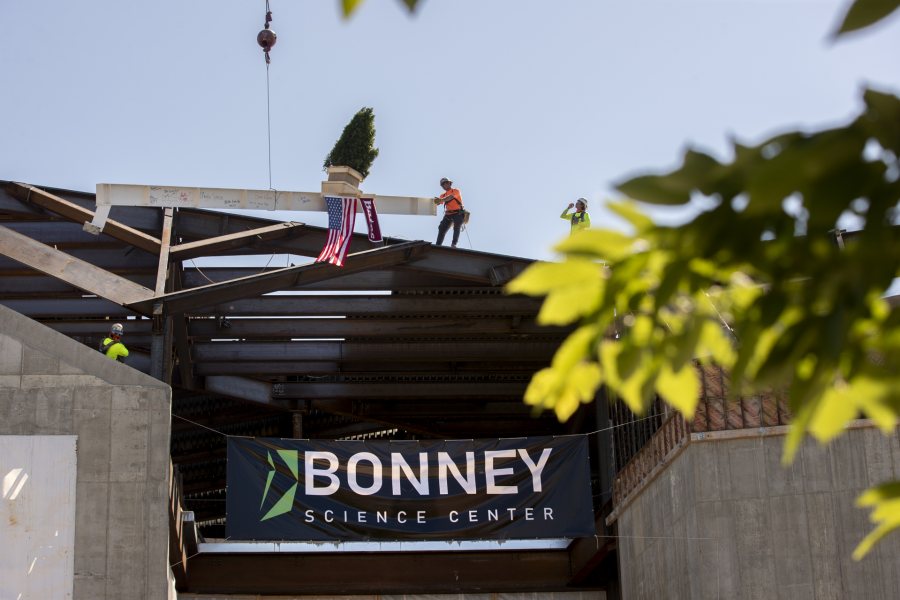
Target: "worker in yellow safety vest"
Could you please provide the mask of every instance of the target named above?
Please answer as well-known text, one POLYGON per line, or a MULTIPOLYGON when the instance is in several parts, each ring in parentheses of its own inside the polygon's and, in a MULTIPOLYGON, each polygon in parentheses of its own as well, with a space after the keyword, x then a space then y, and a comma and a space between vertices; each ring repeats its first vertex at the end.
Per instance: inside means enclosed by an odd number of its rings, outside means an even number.
POLYGON ((589 213, 587 211, 587 200, 583 198, 579 198, 575 203, 569 203, 568 207, 561 214, 562 219, 570 221, 570 233, 589 228, 591 224, 589 213), (575 212, 571 214, 567 212, 575 206, 575 212))
POLYGON ((122 324, 114 323, 110 330, 109 336, 104 339, 99 348, 109 359, 124 362, 124 358, 128 357, 129 351, 121 341, 124 331, 122 324))

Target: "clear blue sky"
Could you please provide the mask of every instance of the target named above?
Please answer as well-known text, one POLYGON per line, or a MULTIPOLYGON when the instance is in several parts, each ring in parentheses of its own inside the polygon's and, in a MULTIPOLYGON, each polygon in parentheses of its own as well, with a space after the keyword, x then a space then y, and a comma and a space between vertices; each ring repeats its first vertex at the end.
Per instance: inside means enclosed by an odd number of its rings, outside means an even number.
MULTIPOLYGON (((350 117, 362 106, 374 107, 379 155, 362 189, 380 194, 431 196, 440 192, 437 182, 444 175, 454 180, 473 215, 468 234, 475 249, 536 258, 551 258, 551 246, 567 233, 568 225, 557 217, 568 202, 587 196, 594 225, 615 225, 602 207, 616 181, 636 172, 672 168, 688 144, 724 155, 730 135, 749 143, 790 127, 816 128, 845 121, 860 108, 860 89, 867 83, 897 93, 900 88, 900 17, 833 44, 828 38, 849 2, 844 0, 424 0, 416 16, 409 16, 398 0, 367 0, 349 22, 340 17, 338 0, 270 0, 277 37, 271 68, 272 178, 277 189, 316 191, 323 176, 321 163, 350 117)), ((0 178, 86 191, 103 182, 267 189, 266 70, 255 38, 263 23, 265 0, 46 0, 40 3, 0 0, 0 133, 0 178)), ((433 241, 439 217, 385 217, 381 226, 387 235, 433 241)), ((279 213, 274 217, 324 225, 325 213, 279 213)))

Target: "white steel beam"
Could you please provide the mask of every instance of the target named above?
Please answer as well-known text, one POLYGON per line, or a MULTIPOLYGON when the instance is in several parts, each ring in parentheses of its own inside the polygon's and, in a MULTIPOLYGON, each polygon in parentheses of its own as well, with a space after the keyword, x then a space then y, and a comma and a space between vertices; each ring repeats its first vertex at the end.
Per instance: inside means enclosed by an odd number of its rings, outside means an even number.
MULTIPOLYGON (((301 192, 249 189, 238 189, 101 183, 96 185, 96 197, 97 209, 94 220, 89 224, 98 231, 102 229, 110 206, 130 206, 206 208, 249 210, 313 211, 325 212, 326 208, 322 193, 316 192, 301 192)), ((438 213, 432 198, 367 194, 346 185, 348 193, 362 197, 374 197, 378 214, 425 215, 433 216, 438 213)))

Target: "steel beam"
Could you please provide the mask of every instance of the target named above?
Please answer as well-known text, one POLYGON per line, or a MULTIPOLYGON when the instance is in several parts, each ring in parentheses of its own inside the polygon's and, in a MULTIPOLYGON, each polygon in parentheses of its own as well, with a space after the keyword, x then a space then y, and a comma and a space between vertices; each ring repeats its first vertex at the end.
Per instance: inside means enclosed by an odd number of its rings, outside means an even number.
MULTIPOLYGON (((83 291, 64 282, 23 267, 23 270, 27 270, 29 274, 13 275, 0 271, 0 279, 2 283, 0 287, 0 297, 7 298, 34 298, 44 296, 48 296, 52 298, 79 297, 84 295, 83 291)), ((140 284, 140 280, 135 282, 140 284)), ((147 282, 146 278, 142 279, 147 282)))
POLYGON ((463 338, 473 336, 507 335, 522 336, 563 336, 570 328, 539 326, 532 317, 523 319, 516 325, 512 317, 495 316, 483 318, 457 318, 443 317, 421 318, 341 318, 333 317, 311 318, 269 318, 191 319, 189 325, 189 335, 196 340, 209 340, 215 338, 266 339, 281 338, 349 338, 382 337, 400 338, 415 337, 450 337, 463 338))
MULTIPOLYGON (((526 405, 521 399, 503 400, 491 399, 485 400, 461 399, 450 402, 432 402, 423 396, 417 401, 402 399, 395 400, 379 399, 356 400, 356 410, 352 412, 356 418, 363 419, 372 416, 387 419, 410 419, 414 421, 437 419, 449 419, 478 420, 486 418, 530 419, 533 411, 532 407, 526 405)), ((312 399, 311 407, 332 413, 330 406, 334 400, 326 398, 312 399)), ((313 429, 316 425, 310 425, 313 429)))
POLYGON ((278 398, 285 399, 426 399, 440 402, 462 398, 487 398, 492 397, 521 398, 529 382, 416 382, 376 383, 371 382, 349 383, 287 383, 279 385, 278 398))
POLYGON ((71 299, 0 299, 0 304, 31 318, 78 317, 106 317, 116 320, 122 319, 132 316, 139 316, 139 313, 105 299, 96 297, 90 298, 71 299))
MULTIPOLYGON (((240 214, 215 212, 192 209, 180 209, 176 217, 176 224, 180 237, 184 240, 199 241, 214 237, 275 225, 280 222, 240 214)), ((264 250, 266 254, 280 253, 314 257, 319 254, 327 238, 328 232, 327 228, 306 225, 303 235, 290 238, 279 238, 271 240, 260 240, 258 246, 260 251, 264 250)), ((356 251, 401 243, 405 241, 392 238, 385 238, 384 244, 369 242, 366 235, 354 233, 350 248, 356 251)))
POLYGON ((165 284, 169 275, 170 257, 170 252, 172 232, 173 212, 173 208, 168 208, 164 209, 163 225, 160 238, 160 245, 156 278, 155 285, 155 294, 158 296, 165 293, 165 284))
MULTIPOLYGON (((87 222, 95 217, 93 212, 41 189, 27 184, 19 183, 12 183, 7 185, 7 190, 16 197, 51 211, 75 222, 87 222)), ((114 238, 153 254, 158 254, 160 243, 158 239, 114 220, 107 220, 104 233, 114 238)))
POLYGON ((227 396, 264 404, 272 404, 272 385, 267 383, 252 379, 232 376, 215 376, 207 377, 204 386, 207 391, 227 396))
POLYGON ((190 559, 188 573, 189 585, 183 592, 197 594, 293 595, 302 588, 304 594, 321 595, 384 594, 408 594, 427 590, 431 593, 464 593, 483 594, 485 590, 502 590, 506 592, 553 592, 564 588, 570 577, 570 559, 566 550, 530 550, 501 552, 430 552, 413 555, 403 552, 390 553, 252 554, 210 554, 202 552, 190 559))
POLYGON ((204 256, 212 256, 248 246, 258 246, 260 242, 264 242, 298 235, 307 229, 306 224, 289 222, 260 227, 244 231, 222 235, 209 239, 179 244, 171 248, 172 260, 184 260, 204 256))
POLYGON ((540 309, 542 299, 523 296, 506 296, 498 294, 481 294, 476 292, 453 294, 376 295, 281 295, 221 302, 209 307, 205 314, 244 316, 355 316, 377 315, 381 316, 472 315, 535 315, 540 309))
MULTIPOLYGON (((110 272, 115 271, 122 273, 141 273, 156 272, 157 257, 128 247, 120 246, 113 249, 91 248, 72 248, 65 251, 67 255, 79 260, 110 272)), ((14 274, 18 265, 13 261, 0 256, 0 271, 9 274, 14 274)), ((23 235, 22 237, 30 240, 35 243, 41 243, 23 235)), ((43 244, 50 249, 54 246, 43 244)))
POLYGON ((120 304, 127 305, 137 303, 153 296, 152 290, 136 284, 122 277, 116 275, 17 233, 0 225, 0 253, 42 272, 59 279, 88 292, 103 297, 120 304))
MULTIPOLYGON (((273 317, 296 316, 333 316, 364 317, 368 315, 413 317, 442 316, 480 317, 501 316, 534 316, 540 308, 541 300, 524 296, 476 295, 362 295, 358 296, 294 295, 267 296, 224 303, 210 307, 199 314, 221 316, 266 316, 273 317)), ((36 298, 27 300, 1 299, 1 303, 31 318, 50 317, 97 317, 124 318, 138 313, 100 298, 36 298)))
POLYGON ((281 290, 308 282, 317 282, 354 272, 394 265, 413 259, 428 248, 428 244, 424 242, 410 242, 405 244, 350 255, 343 268, 338 268, 325 263, 316 263, 312 265, 297 267, 291 267, 227 282, 218 283, 191 289, 173 292, 156 298, 140 301, 131 306, 134 310, 145 313, 149 311, 154 301, 163 301, 168 312, 187 312, 194 309, 208 307, 224 301, 235 300, 281 290))
POLYGON ((64 250, 72 248, 119 248, 123 247, 123 242, 105 235, 95 236, 84 231, 79 224, 67 221, 9 221, 4 224, 11 229, 35 240, 64 250))
MULTIPOLYGON (((246 210, 314 211, 326 212, 325 202, 322 193, 248 189, 206 188, 178 186, 132 185, 101 183, 96 186, 96 199, 98 206, 135 206, 212 208, 246 210)), ((430 198, 418 197, 377 195, 360 192, 361 197, 374 198, 380 214, 423 215, 436 215, 436 207, 430 198)))
MULTIPOLYGON (((319 282, 301 282, 301 285, 287 288, 283 291, 386 291, 416 289, 456 288, 476 285, 469 279, 461 279, 439 274, 434 274, 423 271, 396 268, 379 269, 356 273, 344 274, 319 282)), ((263 270, 258 267, 230 268, 207 268, 198 269, 188 266, 185 270, 185 288, 204 286, 211 282, 219 282, 254 275, 266 271, 274 271, 278 269, 272 268, 263 270)))
MULTIPOLYGON (((85 295, 81 290, 53 277, 45 275, 23 266, 20 270, 28 272, 16 275, 0 271, 0 278, 3 282, 0 286, 0 297, 16 298, 45 296, 49 299, 70 296, 81 297, 85 295)), ((148 287, 154 283, 154 276, 149 274, 140 274, 126 273, 116 270, 104 269, 114 274, 119 275, 143 287, 148 287)))
POLYGON ((391 343, 323 341, 295 341, 287 342, 198 343, 194 345, 194 357, 197 362, 232 361, 327 361, 392 362, 409 360, 414 362, 437 361, 469 361, 496 360, 500 357, 508 357, 512 360, 528 360, 549 359, 558 347, 558 342, 502 341, 442 342, 438 344, 426 342, 397 342, 391 343))
POLYGON ((173 324, 173 331, 175 343, 175 349, 178 359, 178 365, 181 382, 181 386, 188 390, 195 390, 194 371, 194 365, 190 351, 190 347, 187 330, 187 318, 182 314, 177 314, 172 316, 173 324))
POLYGON ((534 262, 532 260, 458 249, 450 249, 435 245, 433 251, 411 263, 408 267, 433 274, 440 274, 468 280, 484 285, 500 286, 534 262))

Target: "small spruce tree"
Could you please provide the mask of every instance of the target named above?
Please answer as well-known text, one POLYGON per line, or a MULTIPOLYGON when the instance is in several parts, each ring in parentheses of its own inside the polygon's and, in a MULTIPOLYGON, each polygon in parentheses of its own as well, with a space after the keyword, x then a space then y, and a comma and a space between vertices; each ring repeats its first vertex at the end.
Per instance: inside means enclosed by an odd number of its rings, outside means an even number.
POLYGON ((323 167, 338 166, 346 166, 354 169, 360 173, 364 178, 368 176, 370 167, 380 151, 374 147, 375 130, 373 110, 367 106, 358 111, 344 129, 340 137, 326 158, 323 167))

